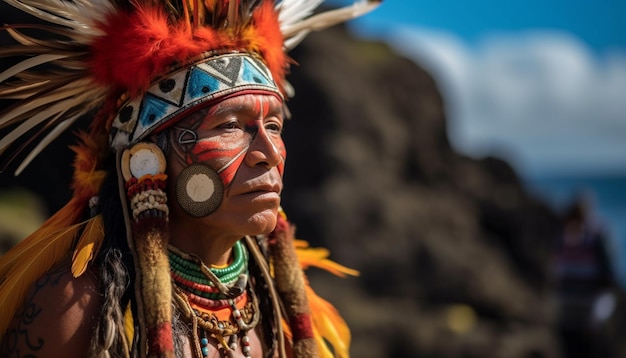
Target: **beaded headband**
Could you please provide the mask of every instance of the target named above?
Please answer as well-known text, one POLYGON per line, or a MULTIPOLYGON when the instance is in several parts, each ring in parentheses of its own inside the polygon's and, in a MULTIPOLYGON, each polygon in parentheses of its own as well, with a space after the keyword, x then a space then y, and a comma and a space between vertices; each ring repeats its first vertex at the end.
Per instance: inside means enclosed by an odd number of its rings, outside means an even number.
POLYGON ((278 88, 274 81, 270 72, 263 62, 247 54, 227 54, 210 58, 186 68, 180 69, 160 79, 149 88, 144 95, 123 104, 113 122, 110 134, 112 148, 121 148, 133 143, 140 141, 156 129, 168 124, 167 122, 182 115, 191 109, 195 109, 207 102, 213 102, 236 92, 247 91, 267 92, 282 97, 278 88))

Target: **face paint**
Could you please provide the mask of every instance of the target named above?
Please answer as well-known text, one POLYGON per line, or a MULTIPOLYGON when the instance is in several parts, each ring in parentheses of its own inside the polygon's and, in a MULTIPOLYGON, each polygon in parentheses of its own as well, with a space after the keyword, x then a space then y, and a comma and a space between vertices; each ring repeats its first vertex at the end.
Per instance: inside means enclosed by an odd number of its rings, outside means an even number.
POLYGON ((231 149, 225 147, 224 143, 219 142, 206 139, 201 139, 195 145, 187 159, 187 164, 190 164, 202 162, 209 163, 222 163, 227 160, 229 160, 219 167, 216 168, 216 171, 226 188, 231 182, 236 172, 244 158, 245 154, 249 147, 248 145, 231 149))
POLYGON ((233 180, 252 144, 259 136, 266 136, 258 139, 268 141, 271 148, 267 150, 280 154, 280 162, 275 166, 282 177, 284 170, 284 162, 286 155, 285 147, 280 132, 282 128, 282 106, 278 114, 276 106, 269 103, 270 99, 262 96, 245 97, 233 103, 221 104, 214 107, 202 119, 198 118, 191 124, 191 128, 176 127, 180 131, 178 144, 192 144, 184 147, 186 164, 203 163, 210 166, 217 172, 225 187, 229 186, 233 180), (189 143, 189 138, 197 138, 194 144, 189 143), (185 143, 180 139, 185 138, 185 143))
MULTIPOLYGON (((284 165, 286 157, 286 149, 283 141, 281 136, 278 136, 278 140, 272 141, 273 150, 279 152, 281 157, 281 162, 276 166, 282 178, 284 170, 284 165)), ((255 107, 256 107, 258 112, 261 113, 261 118, 266 118, 270 115, 270 111, 271 107, 269 103, 265 107, 263 101, 257 99, 255 107)), ((258 125, 262 125, 260 122, 258 125)))
POLYGON ((280 162, 277 166, 278 171, 281 177, 283 176, 286 157, 287 153, 286 152, 286 148, 282 139, 281 137, 281 140, 276 142, 276 148, 280 154, 281 158, 280 162))

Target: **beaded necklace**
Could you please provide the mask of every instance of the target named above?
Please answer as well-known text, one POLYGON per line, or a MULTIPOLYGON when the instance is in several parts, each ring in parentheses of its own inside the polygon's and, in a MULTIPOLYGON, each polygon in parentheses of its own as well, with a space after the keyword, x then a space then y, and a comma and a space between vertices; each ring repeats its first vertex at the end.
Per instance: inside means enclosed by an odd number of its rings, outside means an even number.
POLYGON ((184 318, 192 325, 192 349, 197 358, 207 357, 209 353, 209 337, 218 340, 220 353, 224 357, 233 357, 240 340, 244 356, 250 357, 250 348, 248 332, 256 327, 260 318, 259 304, 257 298, 248 282, 248 254, 243 244, 238 241, 233 248, 233 262, 224 268, 210 268, 203 264, 197 256, 186 254, 171 246, 169 252, 170 269, 174 285, 173 294, 174 301, 181 311, 184 318))
POLYGON ((237 295, 244 291, 247 278, 247 272, 248 254, 241 242, 237 241, 233 248, 233 262, 225 268, 208 268, 196 257, 183 253, 174 247, 170 247, 169 254, 169 258, 172 275, 177 285, 186 291, 211 300, 229 298, 220 291, 231 292, 233 287, 240 291, 231 293, 230 295, 237 295))

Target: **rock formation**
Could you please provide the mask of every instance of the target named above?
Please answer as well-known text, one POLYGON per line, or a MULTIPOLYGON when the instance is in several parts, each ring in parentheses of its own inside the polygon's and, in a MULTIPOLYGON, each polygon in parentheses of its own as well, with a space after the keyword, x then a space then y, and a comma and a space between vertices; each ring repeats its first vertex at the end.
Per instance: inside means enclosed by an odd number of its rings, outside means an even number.
POLYGON ((337 304, 354 330, 353 355, 360 357, 558 357, 559 351, 553 328, 555 313, 548 268, 550 250, 557 232, 557 218, 544 204, 530 196, 511 167, 499 159, 472 160, 455 152, 447 139, 444 101, 432 77, 411 61, 395 55, 382 43, 354 41, 341 27, 309 36, 291 56, 301 65, 292 70, 291 79, 297 95, 288 103, 294 118, 286 124, 285 135, 288 154, 283 205, 291 219, 298 224, 298 237, 329 248, 335 259, 362 272, 360 278, 330 279, 324 275, 313 275, 313 283, 337 304))

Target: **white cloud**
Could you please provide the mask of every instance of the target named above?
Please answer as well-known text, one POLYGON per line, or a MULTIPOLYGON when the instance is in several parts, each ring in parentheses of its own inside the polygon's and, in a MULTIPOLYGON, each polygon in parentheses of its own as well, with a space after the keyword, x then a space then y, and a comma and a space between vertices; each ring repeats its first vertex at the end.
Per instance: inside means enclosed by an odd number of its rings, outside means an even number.
POLYGON ((435 76, 448 103, 451 140, 456 148, 470 155, 481 156, 494 153, 503 156, 529 175, 566 171, 589 172, 611 170, 626 172, 626 53, 615 52, 596 56, 581 42, 567 33, 552 31, 537 31, 514 34, 501 34, 483 38, 477 46, 471 48, 451 34, 418 28, 401 28, 387 39, 397 50, 415 59, 435 76))

